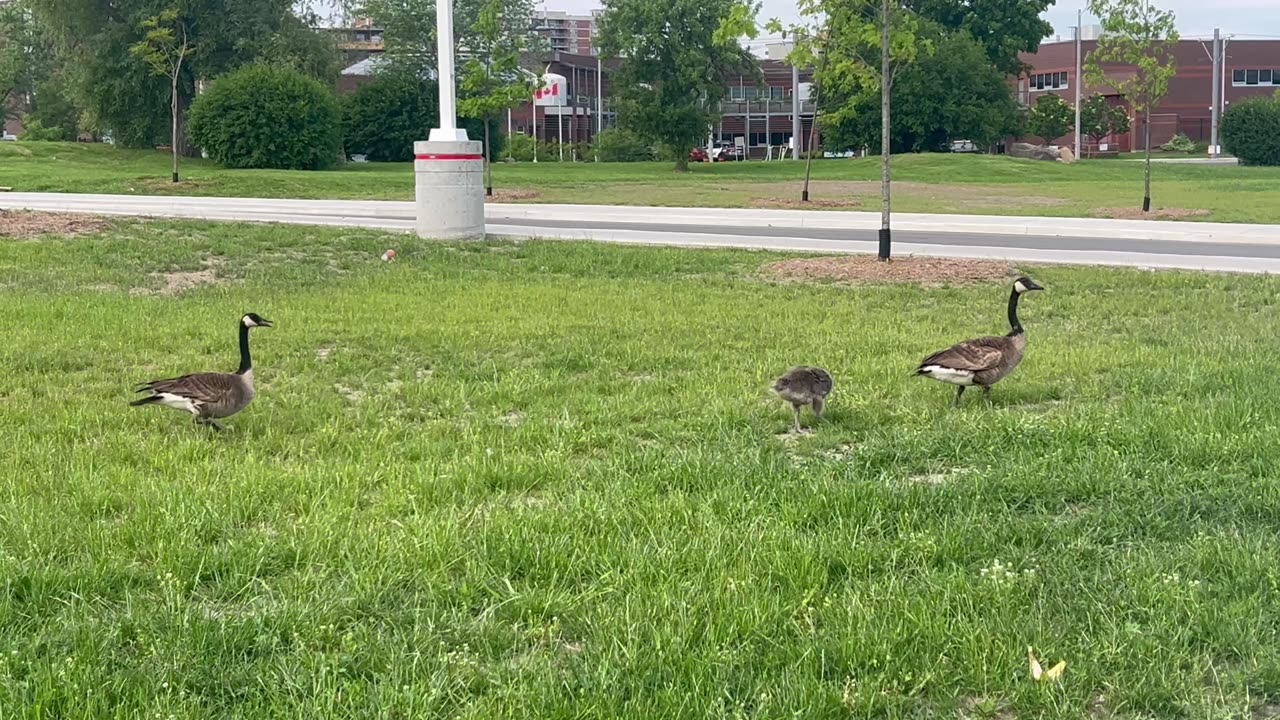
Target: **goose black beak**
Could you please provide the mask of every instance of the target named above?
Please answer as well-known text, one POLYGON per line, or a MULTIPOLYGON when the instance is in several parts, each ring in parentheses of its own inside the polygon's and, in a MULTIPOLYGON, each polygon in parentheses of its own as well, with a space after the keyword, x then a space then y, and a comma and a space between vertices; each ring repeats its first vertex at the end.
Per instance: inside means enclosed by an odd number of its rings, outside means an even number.
POLYGON ((260 321, 258 324, 259 327, 266 327, 268 328, 273 326, 273 323, 271 321, 264 319, 260 319, 260 321))

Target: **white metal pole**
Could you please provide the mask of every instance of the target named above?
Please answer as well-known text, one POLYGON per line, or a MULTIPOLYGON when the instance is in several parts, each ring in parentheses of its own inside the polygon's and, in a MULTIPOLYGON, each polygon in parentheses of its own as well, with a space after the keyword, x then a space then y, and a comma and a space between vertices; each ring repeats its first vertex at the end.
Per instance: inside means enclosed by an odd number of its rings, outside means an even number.
POLYGON ((1075 48, 1076 56, 1074 86, 1075 84, 1074 149, 1077 161, 1083 157, 1082 144, 1081 114, 1082 92, 1083 81, 1082 72, 1082 11, 1078 11, 1075 33, 1075 48))
POLYGON ((562 106, 557 106, 557 126, 558 143, 559 161, 564 162, 563 133, 563 114, 561 111, 562 106))
POLYGON ((798 86, 799 88, 799 70, 798 66, 793 64, 792 69, 792 158, 796 160, 800 160, 800 139, 803 133, 800 116, 800 111, 801 107, 798 86))
POLYGON ((600 56, 597 54, 597 70, 596 83, 597 107, 596 105, 597 125, 596 129, 597 134, 603 131, 602 76, 602 62, 600 56))
POLYGON ((446 141, 468 141, 466 130, 457 128, 454 47, 453 16, 453 0, 436 0, 438 79, 439 107, 439 128, 432 130, 428 139, 446 141))
MULTIPOLYGON (((537 118, 537 105, 535 100, 532 111, 533 113, 533 162, 538 163, 538 148, 540 140, 539 141, 537 118)), ((544 125, 545 123, 545 114, 544 116, 544 125)))

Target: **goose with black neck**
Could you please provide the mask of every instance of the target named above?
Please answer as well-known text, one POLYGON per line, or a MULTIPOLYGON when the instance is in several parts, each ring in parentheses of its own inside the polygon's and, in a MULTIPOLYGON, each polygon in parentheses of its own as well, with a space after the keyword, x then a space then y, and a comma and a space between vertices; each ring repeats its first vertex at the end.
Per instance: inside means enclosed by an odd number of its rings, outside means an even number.
POLYGON ((957 407, 966 388, 972 386, 982 387, 984 399, 989 401, 991 386, 1008 376, 1020 363, 1025 354, 1026 335, 1018 316, 1019 301, 1024 294, 1045 289, 1026 276, 1014 281, 1008 304, 1010 331, 1007 335, 982 337, 961 342, 924 359, 913 373, 957 386, 957 390, 953 405, 957 407))
POLYGON ((217 421, 231 416, 245 409, 255 397, 252 360, 249 341, 251 328, 272 327, 271 322, 254 313, 248 313, 240 319, 238 331, 239 335, 240 365, 234 373, 202 372, 143 383, 135 391, 150 393, 145 397, 132 402, 130 406, 159 405, 190 413, 196 423, 222 430, 223 426, 217 421))

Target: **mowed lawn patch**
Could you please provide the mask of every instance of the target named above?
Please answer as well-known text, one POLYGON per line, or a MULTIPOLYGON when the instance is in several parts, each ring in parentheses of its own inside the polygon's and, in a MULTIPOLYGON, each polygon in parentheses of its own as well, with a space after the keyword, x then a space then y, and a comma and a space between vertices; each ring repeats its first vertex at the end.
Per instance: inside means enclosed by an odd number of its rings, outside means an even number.
MULTIPOLYGON (((202 160, 185 160, 181 184, 168 183, 169 158, 160 152, 121 150, 110 146, 55 143, 0 143, 0 185, 23 191, 297 198, 412 200, 414 179, 411 164, 352 163, 331 171, 227 170, 202 160)), ((1142 163, 1129 160, 1096 160, 1072 166, 1003 157, 954 154, 921 154, 895 157, 895 209, 906 212, 1073 217, 1125 217, 1142 206, 1142 163)), ((494 168, 497 201, 664 206, 798 208, 805 163, 795 161, 695 164, 690 173, 675 174, 670 163, 497 163, 494 168)), ((1184 164, 1157 164, 1154 169, 1154 205, 1161 219, 1232 222, 1280 223, 1280 169, 1184 164)), ((879 204, 879 160, 875 158, 814 161, 810 208, 877 211, 879 204)))
POLYGON ((555 243, 439 244, 372 232, 268 226, 122 221, 93 235, 0 241, 0 579, 0 705, 6 717, 344 718, 1247 717, 1280 700, 1280 572, 1273 551, 1280 539, 1280 376, 1275 371, 1280 283, 1275 278, 1021 266, 1049 290, 1023 302, 1029 356, 984 407, 976 395, 951 411, 951 389, 908 374, 923 355, 966 337, 1005 330, 1005 279, 955 286, 770 282, 760 269, 786 255, 555 243), (259 399, 215 435, 172 410, 126 407, 135 382, 194 370, 234 370, 236 319, 253 310, 276 324, 253 335, 259 399), (827 419, 809 436, 787 437, 791 412, 765 392, 774 375, 799 362, 824 366, 836 377, 827 419), (1068 661, 1061 684, 1029 679, 1027 646, 1048 664, 1068 661), (175 273, 199 273, 206 281, 168 290, 175 273))

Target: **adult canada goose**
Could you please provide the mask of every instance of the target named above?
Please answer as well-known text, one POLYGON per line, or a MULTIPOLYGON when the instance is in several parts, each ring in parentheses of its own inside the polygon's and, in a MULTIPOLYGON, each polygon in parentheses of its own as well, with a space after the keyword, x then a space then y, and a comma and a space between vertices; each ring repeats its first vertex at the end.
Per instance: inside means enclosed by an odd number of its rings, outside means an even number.
POLYGON ((1008 314, 1011 330, 1005 337, 983 337, 962 342, 928 357, 920 365, 914 373, 957 386, 957 391, 953 405, 958 406, 966 387, 973 385, 982 386, 984 398, 989 400, 990 387, 1008 375, 1022 361, 1027 339, 1017 316, 1018 303, 1022 294, 1045 289, 1029 278, 1021 277, 1014 282, 1008 305, 1008 314))
POLYGON ((796 432, 801 432, 800 417, 802 407, 807 405, 811 406, 815 415, 821 420, 827 397, 833 389, 833 381, 831 375, 821 368, 806 366, 800 366, 792 368, 776 380, 771 389, 781 398, 793 406, 796 432))
POLYGON ((247 407, 255 396, 252 365, 249 344, 249 330, 256 327, 271 327, 271 323, 253 312, 241 317, 239 325, 240 366, 235 373, 223 373, 209 372, 190 374, 174 378, 147 382, 138 387, 136 392, 149 392, 148 396, 133 402, 131 406, 160 405, 191 413, 197 424, 207 424, 219 430, 224 429, 216 420, 231 416, 247 407))

